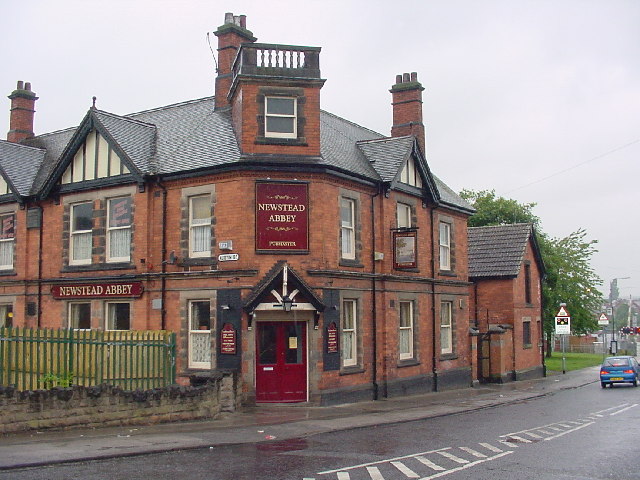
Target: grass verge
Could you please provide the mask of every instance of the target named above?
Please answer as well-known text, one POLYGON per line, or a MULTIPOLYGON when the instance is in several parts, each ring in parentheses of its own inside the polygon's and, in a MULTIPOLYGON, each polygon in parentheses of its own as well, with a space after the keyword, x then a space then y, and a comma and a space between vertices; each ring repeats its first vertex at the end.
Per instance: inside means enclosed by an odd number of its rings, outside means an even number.
MULTIPOLYGON (((565 355, 565 368, 567 372, 601 364, 603 359, 603 354, 573 353, 567 352, 565 355)), ((562 372, 562 359, 563 355, 562 352, 552 352, 551 358, 545 358, 546 370, 562 372)))

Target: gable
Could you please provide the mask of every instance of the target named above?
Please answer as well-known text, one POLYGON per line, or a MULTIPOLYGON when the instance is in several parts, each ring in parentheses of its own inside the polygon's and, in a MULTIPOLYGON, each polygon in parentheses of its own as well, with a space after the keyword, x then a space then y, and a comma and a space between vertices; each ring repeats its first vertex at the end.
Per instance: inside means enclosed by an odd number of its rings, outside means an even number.
POLYGON ((0 195, 3 195, 12 193, 12 191, 8 183, 4 178, 4 177, 0 175, 0 195))
POLYGON ((109 144, 105 138, 96 129, 92 129, 87 135, 84 142, 79 146, 70 163, 60 178, 60 184, 68 184, 123 175, 131 173, 118 154, 109 144))
POLYGON ((398 178, 399 182, 408 185, 419 188, 422 188, 422 178, 419 167, 416 165, 415 156, 411 155, 406 158, 403 166, 398 178))

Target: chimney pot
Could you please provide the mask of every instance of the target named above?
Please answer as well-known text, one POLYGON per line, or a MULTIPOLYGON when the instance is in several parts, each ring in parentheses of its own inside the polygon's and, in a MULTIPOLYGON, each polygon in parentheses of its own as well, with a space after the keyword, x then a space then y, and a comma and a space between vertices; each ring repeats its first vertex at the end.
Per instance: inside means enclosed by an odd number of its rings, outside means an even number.
POLYGON ((411 82, 415 82, 419 81, 417 79, 417 72, 411 72, 411 82))
POLYGON ((240 27, 246 29, 246 15, 240 15, 240 27))
POLYGON ((234 16, 232 12, 228 12, 226 13, 225 14, 225 24, 233 24, 234 22, 234 16))
POLYGON ((25 139, 30 138, 34 136, 34 125, 35 103, 38 98, 31 90, 31 82, 18 81, 16 90, 11 93, 8 98, 11 100, 9 130, 6 139, 10 142, 18 143, 25 139))
POLYGON ((30 82, 26 82, 25 85, 25 90, 27 91, 31 91, 31 84, 30 82))
POLYGON ((402 82, 402 75, 400 74, 398 75, 396 75, 396 84, 401 84, 402 82))
POLYGON ((24 88, 24 82, 20 80, 20 81, 17 82, 17 90, 23 90, 24 88))
POLYGON ((408 83, 410 81, 410 77, 409 73, 404 73, 403 76, 403 83, 408 83))

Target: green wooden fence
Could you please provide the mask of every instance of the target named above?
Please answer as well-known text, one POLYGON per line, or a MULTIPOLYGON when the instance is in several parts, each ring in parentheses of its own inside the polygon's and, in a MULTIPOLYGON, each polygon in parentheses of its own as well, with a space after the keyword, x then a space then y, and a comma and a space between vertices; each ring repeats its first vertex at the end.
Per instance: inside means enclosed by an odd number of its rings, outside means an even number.
POLYGON ((176 340, 175 333, 164 331, 112 331, 57 329, 35 329, 3 327, 0 331, 0 386, 13 386, 18 390, 31 390, 61 386, 76 385, 91 386, 105 383, 128 390, 162 387, 175 382, 175 362, 176 340))

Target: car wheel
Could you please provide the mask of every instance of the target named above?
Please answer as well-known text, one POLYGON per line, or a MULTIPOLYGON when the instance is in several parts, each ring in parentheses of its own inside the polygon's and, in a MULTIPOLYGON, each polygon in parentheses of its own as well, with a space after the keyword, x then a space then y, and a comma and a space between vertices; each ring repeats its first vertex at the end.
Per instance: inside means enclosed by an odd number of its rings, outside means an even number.
POLYGON ((633 387, 637 387, 638 386, 638 382, 639 381, 635 380, 633 382, 633 387))
POLYGON ((601 381, 601 386, 602 388, 606 388, 606 383, 602 382, 601 381))

